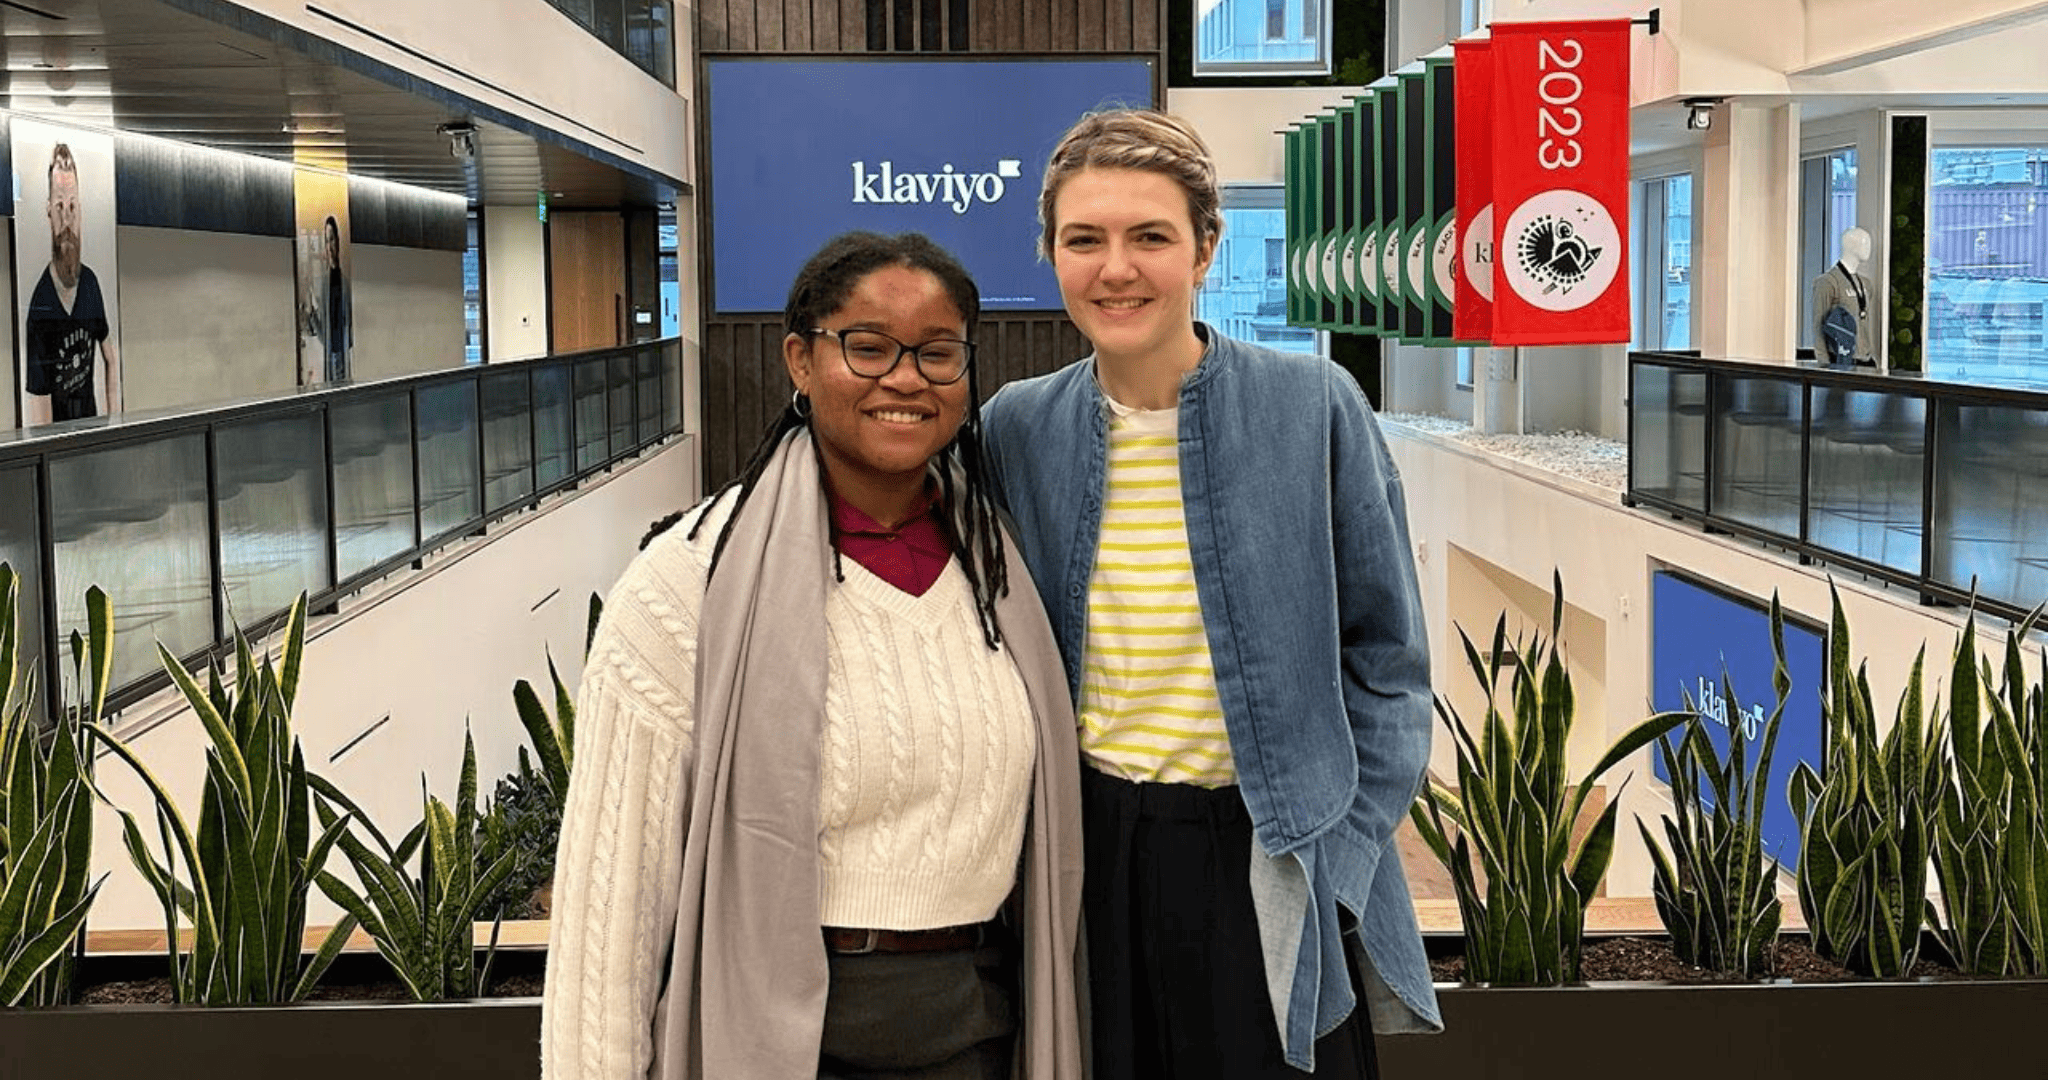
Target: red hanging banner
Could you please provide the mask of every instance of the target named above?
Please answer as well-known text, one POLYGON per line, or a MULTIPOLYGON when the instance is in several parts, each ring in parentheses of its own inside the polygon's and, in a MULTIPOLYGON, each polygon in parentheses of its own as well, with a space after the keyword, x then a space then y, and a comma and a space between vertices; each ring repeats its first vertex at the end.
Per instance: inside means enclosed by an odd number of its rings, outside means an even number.
POLYGON ((1493 27, 1491 51, 1494 83, 1493 202, 1496 266, 1491 340, 1498 345, 1626 343, 1631 335, 1626 241, 1629 137, 1629 20, 1498 23, 1493 27))
POLYGON ((1459 232, 1459 277, 1455 297, 1453 332, 1457 341, 1478 343, 1492 340, 1493 299, 1495 284, 1493 209, 1493 73, 1490 40, 1455 41, 1454 46, 1454 84, 1456 147, 1456 216, 1459 232))

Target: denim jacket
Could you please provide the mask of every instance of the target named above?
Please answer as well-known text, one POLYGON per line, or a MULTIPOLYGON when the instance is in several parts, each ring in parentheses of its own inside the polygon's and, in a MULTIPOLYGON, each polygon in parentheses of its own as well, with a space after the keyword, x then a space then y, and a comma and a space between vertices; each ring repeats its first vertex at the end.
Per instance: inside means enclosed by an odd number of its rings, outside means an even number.
MULTIPOLYGON (((1392 836, 1418 792, 1428 756, 1432 707, 1427 642, 1400 479, 1372 413, 1355 382, 1336 365, 1240 343, 1197 323, 1207 345, 1202 362, 1181 383, 1178 439, 1187 535, 1227 733, 1256 838, 1251 878, 1269 990, 1290 1064, 1311 1070, 1314 1039, 1332 1030, 1358 1004, 1344 962, 1347 937, 1354 941, 1374 1027, 1379 1033, 1437 1031, 1441 1024, 1414 912, 1392 836)), ((982 411, 988 457, 1059 643, 1070 686, 1078 701, 1089 592, 1106 492, 1108 411, 1090 356, 1048 375, 1008 385, 982 411)))

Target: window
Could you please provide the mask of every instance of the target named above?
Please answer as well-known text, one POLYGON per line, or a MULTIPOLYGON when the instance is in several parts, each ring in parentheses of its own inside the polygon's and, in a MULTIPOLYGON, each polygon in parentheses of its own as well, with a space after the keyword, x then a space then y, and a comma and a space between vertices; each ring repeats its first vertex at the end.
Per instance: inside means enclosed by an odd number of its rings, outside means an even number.
POLYGON ((594 36, 669 87, 675 87, 674 0, 548 0, 551 4, 594 36))
POLYGON ((1328 356, 1327 340, 1320 331, 1286 325, 1285 238, 1283 190, 1280 185, 1227 185, 1222 192, 1224 234, 1197 300, 1197 317, 1233 338, 1291 352, 1328 356))
POLYGON ((1690 173, 1645 180, 1638 185, 1641 209, 1641 252, 1658 256, 1642 261, 1643 282, 1638 292, 1639 306, 1635 314, 1635 344, 1646 350, 1683 350, 1691 348, 1691 293, 1693 180, 1690 173))
MULTIPOLYGON (((1856 179, 1857 151, 1852 147, 1805 158, 1801 164, 1800 194, 1801 204, 1801 283, 1809 283, 1826 272, 1840 257, 1840 234, 1857 223, 1856 179)), ((1801 311, 1796 337, 1798 347, 1813 348, 1811 289, 1803 286, 1799 291, 1801 311)))
POLYGON ((661 336, 665 338, 680 336, 681 296, 680 292, 677 212, 672 206, 659 211, 658 224, 658 241, 661 293, 661 336))
POLYGON ((1194 76, 1327 75, 1331 69, 1329 41, 1326 34, 1331 0, 1196 0, 1194 76))
POLYGON ((480 240, 481 234, 478 210, 472 207, 467 214, 467 244, 463 259, 465 328, 465 364, 481 364, 484 360, 482 271, 480 240))
POLYGON ((2048 233, 2048 145, 1936 147, 1932 152, 1928 194, 1926 358, 1928 373, 1971 380, 1996 379, 2048 384, 2048 233))

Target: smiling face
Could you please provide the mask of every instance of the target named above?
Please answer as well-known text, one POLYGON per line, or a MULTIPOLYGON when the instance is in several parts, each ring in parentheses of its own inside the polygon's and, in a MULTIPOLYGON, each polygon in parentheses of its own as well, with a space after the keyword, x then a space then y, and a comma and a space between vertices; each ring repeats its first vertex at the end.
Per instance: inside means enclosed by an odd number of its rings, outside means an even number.
POLYGON ((1213 242, 1198 243, 1185 192, 1172 177, 1146 170, 1088 168, 1062 183, 1054 201, 1053 262, 1066 310, 1106 363, 1165 363, 1191 368, 1202 347, 1193 330, 1194 299, 1213 252, 1213 242))
MULTIPOLYGON (((952 440, 964 419, 969 390, 967 378, 936 386, 921 376, 912 357, 902 357, 889 373, 876 380, 858 376, 846 365, 839 342, 829 335, 804 337, 791 333, 784 340, 785 361, 795 387, 811 399, 812 428, 834 492, 886 524, 922 491, 926 463, 952 440)), ((820 328, 837 331, 875 329, 913 347, 938 338, 966 339, 966 321, 935 274, 899 264, 875 269, 859 280, 839 309, 817 321, 820 328)))

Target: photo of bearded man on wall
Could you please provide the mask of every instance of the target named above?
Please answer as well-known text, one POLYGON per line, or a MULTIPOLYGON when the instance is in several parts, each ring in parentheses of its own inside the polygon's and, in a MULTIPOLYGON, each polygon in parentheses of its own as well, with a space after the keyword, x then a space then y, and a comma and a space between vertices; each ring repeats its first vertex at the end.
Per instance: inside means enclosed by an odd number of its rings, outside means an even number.
POLYGON ((50 229, 50 257, 29 298, 24 327, 24 427, 117 413, 121 407, 119 359, 107 302, 97 274, 83 262, 83 215, 78 162, 68 142, 56 141, 48 159, 46 211, 50 229))

